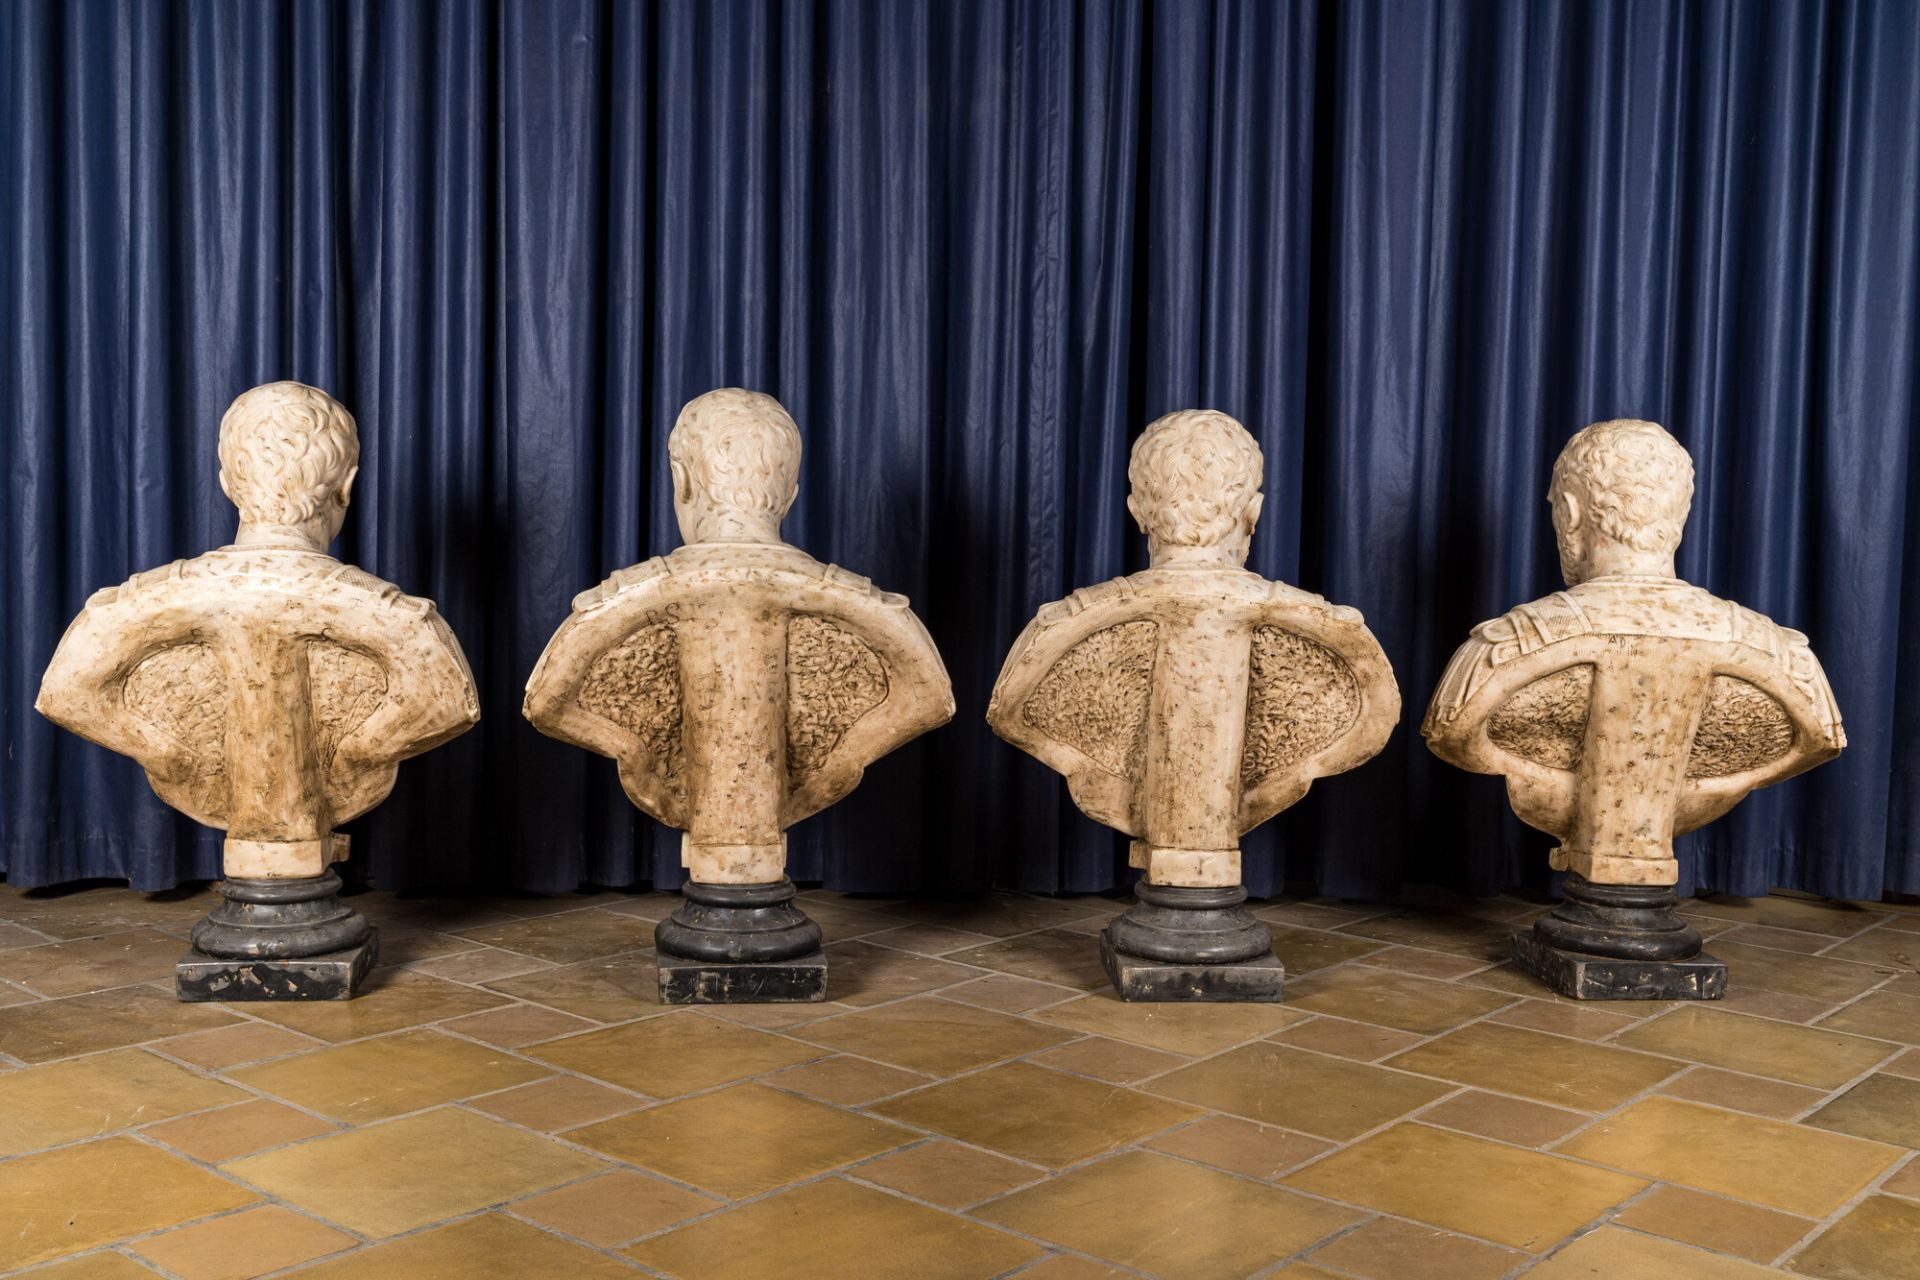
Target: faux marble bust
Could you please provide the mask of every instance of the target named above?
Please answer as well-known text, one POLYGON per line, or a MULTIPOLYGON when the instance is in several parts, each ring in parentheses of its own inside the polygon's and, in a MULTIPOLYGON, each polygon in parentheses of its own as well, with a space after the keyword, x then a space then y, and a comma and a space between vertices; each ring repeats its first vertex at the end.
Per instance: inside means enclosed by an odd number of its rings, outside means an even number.
MULTIPOLYGON (((240 510, 239 530, 232 545, 146 572, 93 595, 65 633, 44 676, 36 708, 62 726, 140 762, 159 797, 201 823, 226 830, 223 871, 230 881, 337 881, 328 870, 347 848, 335 827, 380 803, 394 786, 398 762, 457 736, 478 721, 477 694, 462 650, 432 604, 327 554, 342 525, 359 465, 355 420, 325 392, 291 381, 255 387, 234 400, 219 426, 220 487, 240 510)), ((202 927, 194 937, 209 954, 277 957, 316 953, 256 931, 245 948, 202 927)), ((343 908, 329 909, 337 923, 321 941, 367 938, 366 923, 343 908)))
MULTIPOLYGON (((543 653, 528 683, 524 713, 542 732, 617 760, 626 795, 647 814, 681 831, 690 905, 661 927, 662 952, 695 960, 785 962, 818 949, 819 931, 791 908, 791 885, 778 895, 703 893, 701 886, 785 886, 786 828, 850 793, 869 763, 952 717, 951 685, 933 641, 902 596, 880 590, 864 577, 814 559, 781 539, 780 526, 797 493, 802 438, 789 414, 770 395, 723 388, 700 396, 684 407, 667 442, 676 514, 685 546, 621 571, 580 596, 543 653), (740 938, 745 921, 725 914, 735 907, 783 911, 778 937, 740 938)), ((710 986, 699 999, 734 999, 710 986)), ((669 1000, 682 995, 663 970, 669 1000)), ((778 997, 763 985, 752 998, 778 997)))
MULTIPOLYGON (((1509 800, 1520 819, 1559 838, 1550 865, 1575 874, 1569 892, 1578 901, 1588 885, 1663 888, 1678 880, 1671 838, 1722 815, 1753 789, 1797 774, 1839 754, 1846 740, 1831 688, 1804 635, 1677 578, 1674 559, 1693 496, 1693 467, 1685 449, 1654 422, 1618 420, 1593 424, 1574 436, 1556 462, 1548 494, 1566 588, 1480 625, 1450 661, 1422 726, 1432 751, 1462 768, 1506 777, 1509 800)), ((1543 926, 1565 951, 1601 941, 1566 928, 1564 920, 1543 926)), ((1663 929, 1677 945, 1690 930, 1671 920, 1663 929)))
MULTIPOLYGON (((1143 936, 1141 907, 1115 923, 1103 942, 1121 954, 1197 963, 1270 957, 1270 934, 1241 909, 1239 836, 1296 802, 1317 778, 1351 769, 1380 751, 1399 716, 1399 695, 1388 661, 1357 611, 1244 568, 1262 503, 1263 457, 1255 439, 1228 414, 1202 410, 1171 413, 1148 426, 1131 451, 1129 510, 1149 540, 1149 569, 1084 589, 1042 609, 1015 642, 993 691, 987 718, 997 733, 1066 776, 1075 803, 1090 816, 1133 837, 1130 861, 1147 874, 1140 895, 1176 912, 1182 897, 1155 890, 1193 890, 1238 912, 1230 926, 1209 906, 1211 931, 1224 934, 1199 952, 1172 938, 1143 936)), ((1173 933, 1197 924, 1163 919, 1173 933)))

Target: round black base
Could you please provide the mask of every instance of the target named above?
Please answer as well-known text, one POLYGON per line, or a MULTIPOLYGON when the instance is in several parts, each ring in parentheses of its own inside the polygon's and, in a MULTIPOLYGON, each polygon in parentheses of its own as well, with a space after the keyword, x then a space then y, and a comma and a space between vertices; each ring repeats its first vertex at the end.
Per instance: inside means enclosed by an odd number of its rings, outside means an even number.
POLYGON ((789 961, 820 950, 823 935, 819 926, 793 905, 797 890, 785 877, 777 883, 752 885, 683 884, 681 906, 655 927, 656 948, 663 955, 708 962, 755 963, 789 961))
POLYGON ((1271 954, 1272 932, 1243 906, 1247 893, 1243 886, 1183 887, 1154 885, 1143 880, 1135 885, 1136 903, 1109 924, 1104 934, 1114 951, 1130 956, 1172 964, 1228 964, 1256 959, 1271 954))
POLYGON ((1672 887, 1596 884, 1572 873, 1563 887, 1564 900, 1547 916, 1535 921, 1533 932, 1542 943, 1565 953, 1637 961, 1681 961, 1700 955, 1703 935, 1675 913, 1678 899, 1672 887))
POLYGON ((302 959, 349 951, 367 942, 373 931, 369 921, 337 899, 343 882, 331 868, 319 876, 295 879, 226 879, 216 886, 224 900, 191 929, 193 948, 202 955, 224 959, 255 960, 302 959))

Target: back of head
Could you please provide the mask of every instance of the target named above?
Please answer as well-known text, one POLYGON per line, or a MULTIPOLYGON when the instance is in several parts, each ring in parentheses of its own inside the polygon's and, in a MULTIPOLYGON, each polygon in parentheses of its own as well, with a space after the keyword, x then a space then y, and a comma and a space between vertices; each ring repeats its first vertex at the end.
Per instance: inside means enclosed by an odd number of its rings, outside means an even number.
POLYGON ((1694 485, 1693 465, 1685 448, 1658 424, 1642 420, 1622 419, 1593 423, 1573 435, 1554 465, 1549 495, 1557 524, 1562 520, 1563 496, 1574 498, 1592 530, 1614 543, 1643 552, 1668 555, 1678 546, 1691 505, 1694 485))
POLYGON ((355 418, 324 391, 297 382, 285 381, 256 386, 235 399, 221 420, 218 450, 223 488, 239 510, 243 524, 296 526, 316 518, 343 495, 358 464, 359 448, 355 418))
POLYGON ((1265 469, 1262 452, 1251 434, 1232 416, 1213 410, 1187 410, 1168 414, 1152 422, 1134 444, 1127 473, 1132 489, 1127 506, 1156 548, 1225 546, 1251 531, 1250 511, 1255 514, 1265 469))
POLYGON ((779 519, 785 515, 796 493, 802 440, 793 419, 773 396, 738 388, 723 388, 698 396, 683 408, 669 436, 668 453, 677 477, 684 477, 691 503, 717 512, 779 519))

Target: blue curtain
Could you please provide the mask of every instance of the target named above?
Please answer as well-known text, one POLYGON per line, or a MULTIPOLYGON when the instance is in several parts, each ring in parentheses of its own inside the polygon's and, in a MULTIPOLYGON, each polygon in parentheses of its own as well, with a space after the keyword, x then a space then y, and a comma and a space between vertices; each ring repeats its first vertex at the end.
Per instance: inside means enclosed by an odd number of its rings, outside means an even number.
POLYGON ((955 676, 957 721, 877 765, 853 797, 793 831, 795 877, 870 890, 1102 890, 1126 879, 1119 841, 1075 811, 1052 773, 991 737, 980 717, 1005 648, 1040 604, 1145 563, 1123 508, 1129 439, 1158 413, 1203 404, 1237 414, 1263 442, 1270 481, 1251 566, 1361 607, 1395 664, 1408 717, 1383 754, 1248 838, 1248 882, 1370 897, 1415 880, 1484 891, 1545 879, 1544 841, 1508 815, 1500 786, 1430 759, 1413 727, 1447 656, 1472 624, 1558 585, 1544 490, 1560 442, 1590 419, 1633 415, 1664 421, 1694 453, 1700 481, 1681 572, 1809 634, 1832 675, 1852 743, 1837 763, 1751 799, 1681 849, 1687 887, 1920 893, 1920 222, 1920 7, 1907 0, 1813 3, 1438 0, 965 2, 51 3, 0 4, 0 870, 21 886, 107 875, 150 889, 218 873, 218 838, 166 810, 129 763, 53 729, 30 706, 61 629, 92 589, 227 540, 234 515, 216 488, 216 419, 238 390, 286 376, 328 387, 359 416, 365 457, 343 555, 441 605, 475 666, 486 716, 477 731, 404 767, 394 797, 355 827, 356 871, 385 887, 675 883, 678 842, 625 803, 609 763, 539 736, 518 716, 523 681, 574 592, 674 541, 663 443, 680 403, 718 384, 775 392, 800 421, 808 449, 791 540, 914 598, 955 676))

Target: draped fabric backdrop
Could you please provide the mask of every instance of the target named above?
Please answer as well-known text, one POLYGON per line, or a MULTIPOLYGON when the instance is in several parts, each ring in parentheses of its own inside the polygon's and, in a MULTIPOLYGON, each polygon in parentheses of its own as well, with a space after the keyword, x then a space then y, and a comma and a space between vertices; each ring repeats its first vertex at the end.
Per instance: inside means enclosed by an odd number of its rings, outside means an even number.
POLYGON ((792 832, 792 873, 847 890, 1103 890, 1126 880, 1122 842, 1076 812, 1053 773, 990 736, 981 715, 1007 645, 1043 603, 1145 563, 1123 507, 1129 441, 1163 411, 1211 405, 1240 417, 1266 450, 1268 495, 1250 566, 1360 607, 1394 663, 1407 714, 1383 754, 1248 838, 1247 882, 1367 897, 1415 880, 1483 892, 1546 879, 1545 841, 1508 814, 1501 786, 1431 759, 1416 725, 1445 660, 1473 624, 1559 585, 1545 494, 1551 460, 1577 426, 1617 415, 1661 420, 1693 451, 1699 482, 1681 572, 1810 635, 1833 680, 1852 744, 1839 761, 1749 800, 1681 848, 1686 889, 1920 892, 1920 224, 1920 5, 1456 0, 953 2, 52 3, 12 0, 0 7, 0 867, 15 885, 121 875, 148 889, 218 874, 218 840, 157 801, 135 766, 40 720, 31 701, 60 631, 93 589, 228 540, 235 515, 216 487, 216 421, 237 391, 283 377, 327 387, 357 415, 365 453, 340 554, 440 605, 473 662, 486 718, 466 737, 404 766, 393 798, 356 824, 354 872, 384 887, 677 883, 677 840, 625 801, 609 762, 537 735, 519 716, 523 680, 577 590, 675 542, 664 441, 686 399, 727 383, 774 392, 800 422, 807 448, 790 540, 913 598, 954 675, 957 720, 875 766, 855 795, 792 832))

